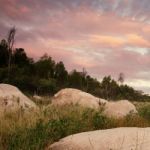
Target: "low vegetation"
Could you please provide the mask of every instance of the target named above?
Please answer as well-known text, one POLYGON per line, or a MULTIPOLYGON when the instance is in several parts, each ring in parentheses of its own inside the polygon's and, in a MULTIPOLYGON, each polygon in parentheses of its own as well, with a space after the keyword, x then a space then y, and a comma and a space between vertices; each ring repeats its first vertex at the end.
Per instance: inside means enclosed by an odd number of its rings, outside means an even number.
POLYGON ((103 115, 102 110, 96 111, 92 109, 84 108, 77 106, 68 105, 60 107, 55 107, 48 105, 50 106, 40 108, 40 111, 29 114, 24 114, 19 111, 13 113, 7 114, 0 119, 0 149, 9 150, 36 150, 41 150, 45 148, 50 144, 68 135, 69 135, 86 131, 90 131, 100 129, 105 129, 117 127, 146 127, 150 126, 150 121, 147 117, 148 114, 142 113, 140 112, 141 116, 132 114, 130 114, 124 118, 120 119, 115 119, 109 118, 103 115))
POLYGON ((141 116, 146 119, 150 121, 150 104, 148 104, 146 105, 141 106, 138 108, 139 112, 140 116, 141 116))

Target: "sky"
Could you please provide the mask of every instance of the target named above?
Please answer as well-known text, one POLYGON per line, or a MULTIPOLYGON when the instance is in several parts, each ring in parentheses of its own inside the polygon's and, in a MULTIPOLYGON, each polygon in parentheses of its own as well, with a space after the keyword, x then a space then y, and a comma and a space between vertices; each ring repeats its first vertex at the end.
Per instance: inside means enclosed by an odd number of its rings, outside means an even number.
POLYGON ((85 68, 90 75, 100 80, 106 75, 110 75, 117 80, 119 73, 123 72, 125 76, 125 83, 139 90, 142 90, 146 93, 150 94, 150 0, 0 0, 0 39, 5 38, 9 29, 14 26, 15 26, 17 30, 15 42, 15 47, 23 47, 29 56, 37 60, 39 58, 45 53, 49 54, 54 59, 57 61, 63 61, 68 70, 76 69, 80 71, 85 68))

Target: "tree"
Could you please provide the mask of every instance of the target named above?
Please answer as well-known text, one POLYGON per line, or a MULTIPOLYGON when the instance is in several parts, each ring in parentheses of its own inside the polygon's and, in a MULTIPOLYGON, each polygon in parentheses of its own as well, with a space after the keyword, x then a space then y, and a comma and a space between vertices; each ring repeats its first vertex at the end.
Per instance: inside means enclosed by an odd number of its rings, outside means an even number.
POLYGON ((82 84, 83 88, 87 93, 88 87, 88 81, 86 80, 87 78, 86 79, 87 75, 87 72, 85 68, 83 68, 81 73, 82 79, 82 84))
POLYGON ((55 79, 40 79, 37 84, 38 84, 38 91, 39 93, 37 94, 46 94, 50 95, 54 94, 56 87, 56 83, 55 79))
POLYGON ((69 86, 73 88, 82 89, 83 88, 82 81, 82 73, 80 72, 75 71, 77 70, 73 70, 69 75, 69 86))
POLYGON ((109 97, 110 88, 111 76, 106 76, 108 77, 104 77, 101 83, 101 87, 103 92, 103 95, 105 99, 108 99, 109 97))
POLYGON ((64 65, 62 61, 60 61, 60 62, 56 64, 55 69, 54 76, 58 81, 60 83, 65 83, 67 79, 68 75, 68 72, 66 70, 64 65))
POLYGON ((100 94, 101 91, 100 90, 100 83, 101 82, 97 81, 98 80, 93 78, 89 75, 86 75, 86 92, 90 93, 96 96, 100 96, 101 92, 100 94))
POLYGON ((8 66, 8 58, 9 54, 8 51, 8 47, 7 43, 5 39, 3 39, 2 41, 1 39, 0 46, 0 67, 4 67, 8 66))
POLYGON ((30 58, 28 58, 23 48, 19 48, 15 49, 15 50, 13 54, 13 63, 21 67, 21 66, 25 66, 30 64, 30 58))
POLYGON ((108 99, 116 99, 118 94, 119 88, 119 87, 116 81, 111 78, 111 76, 107 76, 105 77, 104 77, 101 83, 101 87, 102 93, 101 93, 103 98, 108 99))
POLYGON ((54 76, 55 62, 56 61, 53 61, 51 57, 46 54, 44 54, 41 58, 40 60, 35 63, 36 73, 37 76, 41 78, 46 79, 53 78, 54 76))
POLYGON ((124 73, 120 73, 118 79, 118 83, 119 81, 122 85, 124 81, 124 73))
POLYGON ((9 54, 8 63, 8 82, 10 77, 11 61, 12 55, 15 38, 15 36, 16 30, 14 26, 13 29, 12 27, 8 33, 8 39, 7 37, 8 50, 9 54))

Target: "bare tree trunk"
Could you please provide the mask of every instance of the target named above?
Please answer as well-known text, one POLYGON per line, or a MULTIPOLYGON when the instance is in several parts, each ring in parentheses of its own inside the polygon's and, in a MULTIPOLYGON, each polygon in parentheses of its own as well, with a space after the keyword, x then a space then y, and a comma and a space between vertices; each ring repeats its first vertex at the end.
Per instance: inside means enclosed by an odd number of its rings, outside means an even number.
POLYGON ((13 48, 15 37, 16 30, 14 26, 13 29, 12 27, 8 33, 8 37, 7 41, 8 45, 9 56, 8 61, 8 83, 10 79, 10 77, 11 66, 11 62, 12 56, 13 48))
POLYGON ((12 52, 9 48, 9 52, 8 65, 8 83, 10 79, 10 74, 11 66, 11 62, 12 52))

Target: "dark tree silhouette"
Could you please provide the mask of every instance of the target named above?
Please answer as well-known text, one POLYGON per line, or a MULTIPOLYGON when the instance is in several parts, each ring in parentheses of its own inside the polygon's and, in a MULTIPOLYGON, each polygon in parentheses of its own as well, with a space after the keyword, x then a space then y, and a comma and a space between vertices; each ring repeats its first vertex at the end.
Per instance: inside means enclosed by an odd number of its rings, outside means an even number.
POLYGON ((120 73, 118 79, 118 83, 119 81, 122 85, 123 84, 125 76, 124 73, 120 73))
POLYGON ((9 30, 8 35, 7 41, 9 54, 8 63, 8 80, 9 82, 10 75, 11 65, 11 61, 13 49, 15 39, 16 29, 17 28, 13 27, 9 30))
POLYGON ((4 67, 8 66, 8 54, 9 56, 8 51, 8 47, 7 43, 5 39, 3 39, 2 41, 1 39, 0 46, 0 67, 4 67))
POLYGON ((19 66, 22 66, 29 65, 30 61, 30 60, 27 56, 23 48, 16 48, 13 53, 13 63, 19 66))
POLYGON ((62 61, 58 62, 55 66, 55 69, 54 76, 58 81, 60 83, 64 83, 68 80, 67 79, 68 74, 62 61))

